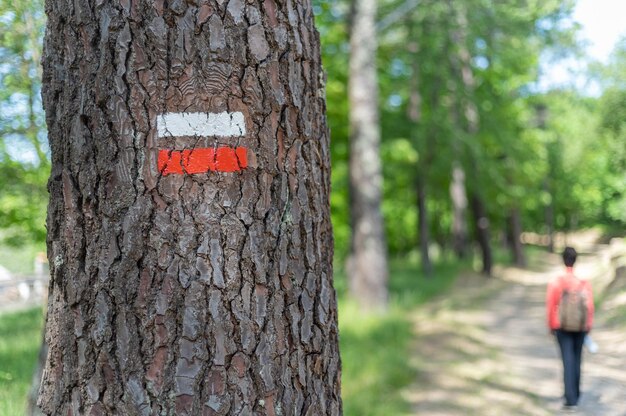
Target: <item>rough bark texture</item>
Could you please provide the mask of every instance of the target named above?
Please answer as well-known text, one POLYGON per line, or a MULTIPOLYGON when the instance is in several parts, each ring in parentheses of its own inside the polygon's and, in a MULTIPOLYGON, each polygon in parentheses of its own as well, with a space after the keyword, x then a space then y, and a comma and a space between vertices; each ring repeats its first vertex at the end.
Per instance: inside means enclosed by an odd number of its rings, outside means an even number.
POLYGON ((318 38, 309 2, 263 0, 198 1, 164 0, 77 1, 48 0, 45 7, 49 17, 44 54, 44 98, 53 163, 49 184, 48 245, 51 273, 47 338, 49 350, 38 404, 47 415, 340 415, 340 370, 335 293, 332 284, 332 235, 329 214, 329 139, 325 118, 324 89, 318 38), (232 173, 167 174, 157 168, 159 149, 186 150, 222 146, 247 147, 247 168, 232 173), (242 112, 247 133, 239 137, 157 137, 157 116, 174 112, 242 112))
POLYGON ((381 211, 382 187, 382 170, 379 152, 380 142, 380 133, 378 103, 378 90, 376 74, 376 60, 377 42, 375 26, 376 8, 376 0, 353 0, 352 5, 349 96, 350 106, 350 187, 352 230, 351 251, 347 266, 347 270, 351 294, 361 305, 363 309, 386 309, 388 294, 387 286, 388 274, 386 244, 383 219, 381 211))

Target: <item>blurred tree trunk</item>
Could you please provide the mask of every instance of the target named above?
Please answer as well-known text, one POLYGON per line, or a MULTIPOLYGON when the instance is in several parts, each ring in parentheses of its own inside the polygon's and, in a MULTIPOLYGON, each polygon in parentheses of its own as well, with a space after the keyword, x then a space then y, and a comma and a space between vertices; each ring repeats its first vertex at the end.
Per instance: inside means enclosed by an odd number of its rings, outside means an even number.
POLYGON ((554 238, 555 226, 554 203, 554 193, 551 186, 551 175, 552 177, 551 167, 547 177, 544 181, 544 190, 549 196, 549 202, 546 204, 544 212, 545 218, 545 222, 547 229, 547 249, 550 253, 554 253, 554 238))
POLYGON ((430 238, 429 233, 428 215, 426 201, 426 197, 425 184, 423 178, 418 178, 416 184, 417 198, 418 216, 419 238, 420 251, 421 255, 422 269, 425 275, 428 277, 432 276, 433 268, 429 253, 430 238))
POLYGON ((518 207, 512 207, 508 219, 508 225, 510 246, 514 264, 519 267, 526 267, 526 262, 523 247, 521 240, 522 228, 522 221, 520 211, 518 207))
MULTIPOLYGON (((453 27, 449 27, 449 34, 446 38, 446 56, 448 57, 451 69, 450 76, 453 80, 448 83, 453 103, 450 107, 450 115, 454 137, 451 144, 453 157, 451 165, 451 178, 449 190, 452 206, 452 247, 457 257, 461 259, 465 258, 468 252, 467 199, 466 174, 462 159, 463 155, 463 143, 459 135, 465 130, 461 119, 462 113, 463 90, 458 87, 456 83, 461 72, 456 51, 458 30, 453 27)), ((454 5, 448 0, 448 6, 449 20, 455 15, 454 5)))
POLYGON ((482 258, 482 273, 486 275, 491 275, 492 265, 492 257, 490 239, 490 223, 486 213, 485 205, 479 194, 473 192, 470 197, 472 212, 474 219, 476 230, 476 236, 481 250, 482 258))
MULTIPOLYGON (((457 57, 452 59, 462 82, 462 94, 457 95, 462 104, 465 123, 465 129, 468 139, 475 139, 479 131, 479 113, 474 101, 475 81, 471 64, 471 55, 467 44, 468 22, 466 5, 449 0, 448 4, 455 18, 456 25, 452 32, 452 40, 457 49, 457 57)), ((482 253, 483 273, 487 275, 491 275, 492 261, 490 238, 490 224, 482 195, 480 191, 478 162, 475 156, 470 153, 468 155, 469 161, 470 177, 472 181, 470 195, 470 201, 476 227, 476 237, 482 253)))
POLYGON ((432 277, 432 264, 429 252, 430 241, 426 186, 427 178, 430 162, 430 156, 432 153, 431 144, 436 143, 432 139, 430 143, 426 143, 426 137, 419 137, 419 129, 421 120, 422 98, 420 91, 419 66, 418 57, 419 44, 412 29, 415 26, 411 23, 408 28, 409 32, 409 38, 413 40, 408 47, 409 52, 413 54, 412 65, 412 76, 410 80, 410 84, 408 112, 408 117, 412 124, 411 133, 413 141, 418 149, 419 157, 417 164, 415 184, 418 218, 418 235, 422 268, 425 276, 432 277))
POLYGON ((380 142, 380 135, 376 65, 377 40, 375 27, 376 9, 376 0, 353 0, 351 14, 349 81, 350 125, 350 202, 352 226, 351 250, 347 264, 347 271, 350 293, 359 303, 363 309, 385 310, 387 306, 388 296, 387 282, 388 275, 387 252, 383 217, 381 212, 382 194, 382 169, 379 152, 380 142))
POLYGON ((275 1, 186 2, 182 1, 61 2, 48 0, 43 92, 53 163, 49 185, 48 242, 51 276, 46 338, 49 348, 38 403, 45 415, 281 415, 338 415, 342 413, 336 303, 332 280, 333 243, 329 209, 330 163, 319 40, 309 2, 275 1))
POLYGON ((467 200, 465 180, 465 172, 460 162, 458 160, 453 163, 452 174, 452 178, 450 186, 450 193, 452 204, 453 215, 452 224, 452 245, 457 257, 462 259, 467 256, 467 248, 468 238, 466 214, 467 216, 467 200))
MULTIPOLYGON (((549 142, 546 143, 546 147, 548 162, 546 177, 544 178, 543 189, 549 199, 544 209, 544 218, 547 230, 547 249, 550 253, 554 253, 554 233, 555 229, 554 216, 554 191, 552 183, 554 176, 556 157, 553 144, 549 142)), ((539 129, 545 130, 546 128, 548 113, 548 108, 543 104, 538 104, 536 108, 539 129)))

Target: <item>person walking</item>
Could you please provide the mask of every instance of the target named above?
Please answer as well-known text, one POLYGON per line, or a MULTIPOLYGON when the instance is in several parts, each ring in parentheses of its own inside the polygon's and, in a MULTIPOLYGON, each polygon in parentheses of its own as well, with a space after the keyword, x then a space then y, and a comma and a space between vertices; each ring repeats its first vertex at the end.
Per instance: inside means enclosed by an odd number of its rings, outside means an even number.
POLYGON ((589 282, 578 278, 574 273, 574 266, 577 256, 576 249, 567 246, 561 254, 565 265, 565 273, 559 276, 548 284, 546 298, 547 321, 551 333, 556 336, 560 350, 563 366, 564 395, 565 397, 564 410, 576 410, 580 396, 580 388, 582 352, 585 337, 593 325, 594 308, 592 287, 589 282))

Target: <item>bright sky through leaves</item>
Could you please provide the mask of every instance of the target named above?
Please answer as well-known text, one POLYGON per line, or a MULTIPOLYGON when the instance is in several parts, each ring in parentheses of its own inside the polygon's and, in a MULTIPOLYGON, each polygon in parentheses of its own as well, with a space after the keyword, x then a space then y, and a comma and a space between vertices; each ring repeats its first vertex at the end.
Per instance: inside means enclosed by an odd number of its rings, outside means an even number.
MULTIPOLYGON (((617 42, 621 37, 626 36, 626 0, 578 0, 574 13, 574 20, 582 26, 579 37, 585 43, 585 52, 590 59, 606 63, 608 58, 617 42)), ((540 90, 569 85, 574 85, 580 90, 592 95, 600 95, 599 86, 588 80, 584 73, 586 66, 586 62, 573 58, 569 58, 556 63, 543 63, 543 76, 540 85, 540 90)))
POLYGON ((595 59, 605 62, 619 38, 626 35, 626 1, 620 0, 579 0, 575 10, 574 18, 578 22, 583 25, 582 32, 583 38, 589 40, 590 44, 587 48, 588 54, 595 59))

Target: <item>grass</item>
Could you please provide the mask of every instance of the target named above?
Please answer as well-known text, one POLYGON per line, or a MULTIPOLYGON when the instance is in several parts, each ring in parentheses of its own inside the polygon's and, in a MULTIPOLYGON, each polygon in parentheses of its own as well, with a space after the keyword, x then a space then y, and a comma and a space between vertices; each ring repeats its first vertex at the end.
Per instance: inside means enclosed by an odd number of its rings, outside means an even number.
POLYGON ((35 366, 38 353, 40 347, 43 321, 43 314, 41 308, 35 308, 24 311, 0 314, 0 416, 15 416, 25 414, 26 404, 26 398, 35 366))
POLYGON ((339 299, 340 346, 342 357, 342 395, 345 416, 397 416, 410 414, 410 406, 402 396, 402 391, 416 380, 416 370, 409 365, 411 350, 411 343, 414 336, 409 314, 413 309, 433 298, 446 292, 450 288, 461 268, 459 263, 445 263, 437 265, 434 276, 425 279, 418 264, 401 260, 392 261, 390 273, 390 307, 388 312, 382 315, 371 315, 363 314, 354 303, 347 298, 346 289, 346 276, 341 272, 337 273, 336 283, 339 299))
POLYGON ((342 357, 342 394, 345 416, 367 415, 394 416, 404 414, 410 409, 401 396, 401 390, 414 380, 415 375, 408 363, 409 346, 412 338, 411 325, 398 309, 383 316, 363 316, 353 302, 343 302, 340 307, 340 345, 342 357))

